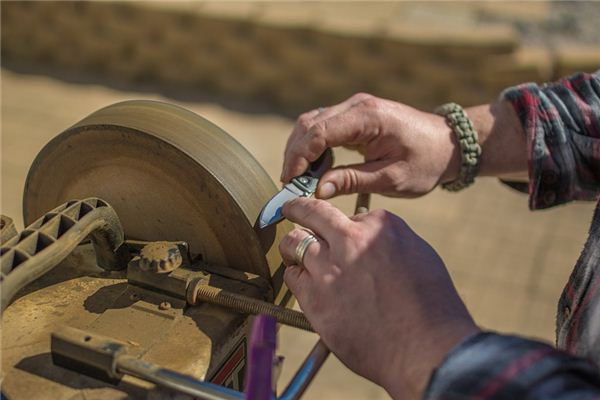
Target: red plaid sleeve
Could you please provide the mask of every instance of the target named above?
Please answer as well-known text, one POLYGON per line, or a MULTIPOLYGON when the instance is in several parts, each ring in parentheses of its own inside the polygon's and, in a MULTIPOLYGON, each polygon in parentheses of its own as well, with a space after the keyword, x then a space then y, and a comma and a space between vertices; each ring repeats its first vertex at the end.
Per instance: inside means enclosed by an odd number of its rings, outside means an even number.
POLYGON ((484 332, 468 338, 449 353, 446 359, 433 374, 424 396, 425 400, 514 400, 519 399, 542 400, 548 399, 567 400, 596 400, 600 398, 600 378, 597 367, 590 362, 573 356, 542 343, 517 337, 484 332))
POLYGON ((529 179, 530 209, 545 208, 575 200, 595 200, 600 192, 600 70, 592 74, 581 73, 541 86, 531 83, 509 88, 502 94, 502 98, 510 102, 516 111, 527 136, 529 160, 529 179))

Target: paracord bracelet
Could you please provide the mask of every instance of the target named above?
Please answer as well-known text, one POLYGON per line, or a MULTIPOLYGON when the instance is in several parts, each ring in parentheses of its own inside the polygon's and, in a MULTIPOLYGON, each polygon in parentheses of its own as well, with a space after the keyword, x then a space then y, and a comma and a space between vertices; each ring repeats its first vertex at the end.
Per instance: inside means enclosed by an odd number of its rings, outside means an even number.
POLYGON ((471 185, 474 181, 475 177, 478 173, 481 153, 481 147, 478 142, 478 136, 470 120, 462 107, 455 103, 447 103, 436 108, 435 113, 444 116, 448 124, 456 135, 461 148, 461 165, 458 178, 453 181, 442 184, 442 188, 451 191, 459 191, 471 185))

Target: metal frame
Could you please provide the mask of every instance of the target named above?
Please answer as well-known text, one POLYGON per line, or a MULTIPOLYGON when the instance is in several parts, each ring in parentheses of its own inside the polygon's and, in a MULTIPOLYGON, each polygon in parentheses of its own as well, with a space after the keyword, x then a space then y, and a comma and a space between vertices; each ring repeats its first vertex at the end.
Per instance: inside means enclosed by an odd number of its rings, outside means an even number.
MULTIPOLYGON (((4 308, 18 290, 55 266, 89 235, 95 247, 98 264, 107 269, 121 269, 126 259, 131 258, 129 251, 123 248, 123 232, 117 216, 113 209, 101 199, 92 198, 81 201, 71 201, 56 208, 9 241, 2 249, 2 299, 4 308), (26 279, 21 278, 22 274, 29 275, 26 279), (19 258, 21 252, 28 256, 19 258)), ((128 374, 189 395, 210 400, 227 400, 247 398, 243 393, 167 369, 155 365, 126 354, 126 345, 101 336, 71 328, 52 333, 51 348, 54 363, 90 375, 114 380, 128 374)), ((189 304, 194 305, 204 301, 228 307, 238 312, 255 314, 266 313, 273 316, 269 334, 275 338, 275 316, 280 322, 311 329, 303 314, 266 302, 208 286, 206 279, 198 278, 196 270, 177 278, 184 284, 177 292, 181 298, 184 291, 189 304), (203 288, 213 288, 207 292, 203 294, 203 288)), ((319 339, 278 399, 287 400, 299 399, 312 381, 330 353, 325 344, 319 339)), ((266 368, 273 375, 275 340, 257 344, 260 339, 254 331, 254 348, 266 347, 268 356, 260 363, 249 363, 249 375, 256 373, 253 368, 264 374, 266 368)), ((357 199, 355 214, 368 212, 370 196, 361 194, 357 199)), ((144 282, 150 287, 154 286, 142 274, 129 283, 144 282)), ((260 316, 254 324, 262 324, 260 316)), ((254 350, 251 343, 250 354, 254 350)), ((247 387, 246 394, 252 389, 247 387)))

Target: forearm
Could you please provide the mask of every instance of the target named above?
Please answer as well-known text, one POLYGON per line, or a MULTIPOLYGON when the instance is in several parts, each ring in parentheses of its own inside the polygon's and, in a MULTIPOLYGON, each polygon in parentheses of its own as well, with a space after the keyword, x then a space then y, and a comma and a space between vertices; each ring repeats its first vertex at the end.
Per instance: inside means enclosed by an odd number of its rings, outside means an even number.
MULTIPOLYGON (((480 161, 480 176, 493 176, 527 181, 527 141, 518 117, 510 103, 500 100, 494 103, 476 106, 465 109, 478 135, 478 140, 482 150, 480 161)), ((460 146, 456 137, 453 133, 449 132, 447 136, 448 143, 454 150, 446 172, 440 182, 448 182, 457 178, 461 161, 460 146)))
POLYGON ((517 177, 526 182, 528 169, 527 144, 526 136, 518 118, 511 104, 505 101, 498 101, 494 103, 468 108, 466 111, 472 121, 475 128, 478 133, 482 151, 479 176, 512 177, 517 177))
MULTIPOLYGON (((528 181, 532 208, 543 208, 573 200, 594 199, 599 191, 600 177, 597 172, 600 166, 600 78, 600 70, 593 74, 577 74, 546 85, 524 84, 507 89, 495 103, 465 109, 477 132, 482 150, 479 176, 494 176, 513 181, 528 181)), ((460 168, 459 146, 455 138, 450 137, 454 142, 454 154, 442 182, 450 181, 457 176, 460 168)))

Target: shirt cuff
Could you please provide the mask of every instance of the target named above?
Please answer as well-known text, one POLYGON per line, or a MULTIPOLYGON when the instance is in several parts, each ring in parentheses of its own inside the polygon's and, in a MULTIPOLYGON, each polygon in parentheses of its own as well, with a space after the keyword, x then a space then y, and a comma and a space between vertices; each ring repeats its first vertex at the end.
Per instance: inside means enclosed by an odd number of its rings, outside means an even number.
POLYGON ((574 357, 547 344, 518 337, 487 332, 481 332, 468 338, 454 348, 432 375, 423 399, 437 399, 454 400, 471 398, 475 399, 508 399, 529 398, 530 393, 543 391, 541 398, 552 398, 563 385, 556 382, 567 384, 571 381, 584 382, 592 387, 591 391, 598 394, 598 372, 595 366, 588 361, 574 357))
MULTIPOLYGON (((523 84, 506 89, 501 95, 501 99, 510 102, 518 115, 527 138, 529 166, 529 181, 527 189, 530 196, 529 205, 531 209, 547 208, 574 200, 594 200, 599 194, 597 168, 600 163, 600 140, 598 131, 600 122, 600 71, 593 74, 580 73, 542 86, 532 83, 523 84)), ((511 183, 511 187, 521 190, 525 188, 511 183)))

